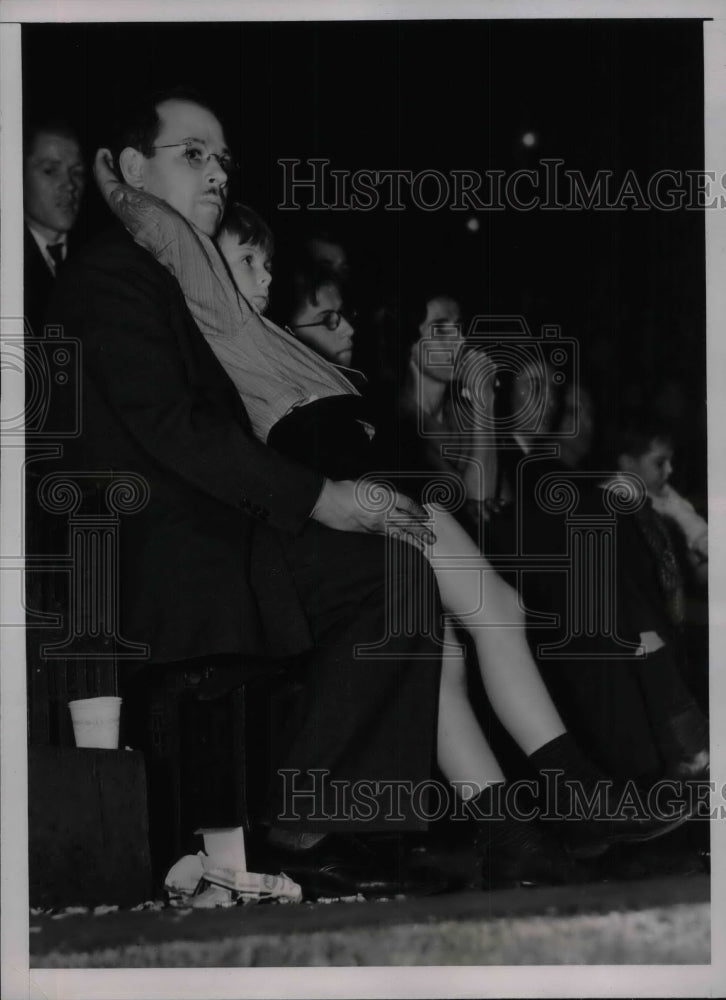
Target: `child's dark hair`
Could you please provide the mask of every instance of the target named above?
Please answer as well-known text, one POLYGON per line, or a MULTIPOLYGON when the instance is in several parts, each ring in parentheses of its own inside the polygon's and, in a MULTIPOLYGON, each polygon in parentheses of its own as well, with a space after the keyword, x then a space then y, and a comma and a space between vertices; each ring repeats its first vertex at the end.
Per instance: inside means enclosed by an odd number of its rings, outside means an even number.
POLYGON ((274 251, 274 238, 271 230, 265 221, 250 207, 238 202, 228 204, 220 230, 229 233, 237 238, 240 244, 249 244, 259 248, 271 257, 274 251))
POLYGON ((327 266, 309 258, 293 261, 284 253, 275 272, 276 277, 272 287, 271 313, 276 322, 283 326, 289 324, 295 311, 308 300, 317 305, 319 293, 323 287, 332 286, 340 293, 341 299, 345 299, 346 285, 344 280, 327 266))

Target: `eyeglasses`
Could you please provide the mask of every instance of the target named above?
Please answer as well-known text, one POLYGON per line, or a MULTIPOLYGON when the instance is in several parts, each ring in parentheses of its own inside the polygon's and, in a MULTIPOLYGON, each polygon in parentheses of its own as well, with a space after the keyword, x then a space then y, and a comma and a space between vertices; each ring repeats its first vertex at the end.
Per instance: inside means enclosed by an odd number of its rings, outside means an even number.
POLYGON ((189 166, 197 171, 203 169, 212 159, 216 159, 223 171, 228 175, 238 169, 238 164, 229 153, 218 154, 208 151, 205 143, 200 140, 191 139, 176 143, 151 146, 153 150, 169 148, 184 147, 184 156, 189 166))
POLYGON ((336 331, 340 325, 342 319, 344 318, 352 325, 356 318, 357 314, 354 310, 343 312, 336 310, 327 310, 317 322, 302 324, 292 324, 294 328, 298 329, 303 328, 323 326, 332 332, 336 331))

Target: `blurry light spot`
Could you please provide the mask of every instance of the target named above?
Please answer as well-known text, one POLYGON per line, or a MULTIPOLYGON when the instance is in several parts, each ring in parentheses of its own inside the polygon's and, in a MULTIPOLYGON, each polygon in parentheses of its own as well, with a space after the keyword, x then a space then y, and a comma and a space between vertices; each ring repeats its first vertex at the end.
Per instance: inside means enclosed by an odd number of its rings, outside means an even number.
POLYGON ((466 227, 469 231, 474 233, 479 231, 480 227, 480 221, 475 217, 470 217, 466 223, 466 227))
POLYGON ((526 132, 521 139, 522 144, 527 147, 531 147, 536 144, 537 140, 535 133, 531 132, 526 132))

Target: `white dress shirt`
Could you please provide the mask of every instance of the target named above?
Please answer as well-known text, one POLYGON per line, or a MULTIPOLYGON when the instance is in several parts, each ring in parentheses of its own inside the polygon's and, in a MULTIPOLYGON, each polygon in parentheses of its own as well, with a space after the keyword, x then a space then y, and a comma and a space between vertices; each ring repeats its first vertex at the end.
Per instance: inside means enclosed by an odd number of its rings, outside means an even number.
MULTIPOLYGON (((28 223, 28 228, 36 243, 46 263, 54 277, 56 276, 56 265, 47 249, 49 242, 40 232, 33 228, 32 224, 28 223)), ((63 233, 58 241, 52 241, 62 247, 62 259, 65 260, 67 255, 67 234, 63 233)))

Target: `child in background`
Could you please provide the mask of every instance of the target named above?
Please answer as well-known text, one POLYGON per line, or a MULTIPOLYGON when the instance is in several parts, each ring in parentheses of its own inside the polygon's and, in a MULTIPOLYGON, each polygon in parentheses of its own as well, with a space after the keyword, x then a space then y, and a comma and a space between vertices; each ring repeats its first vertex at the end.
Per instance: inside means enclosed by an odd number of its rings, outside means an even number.
POLYGON ((667 704, 664 744, 672 759, 679 759, 668 776, 701 777, 708 773, 708 722, 686 686, 694 682, 683 638, 686 587, 682 568, 684 555, 679 560, 677 539, 666 521, 674 520, 687 543, 692 563, 707 571, 707 524, 696 513, 692 506, 668 486, 673 454, 668 433, 656 424, 629 423, 618 435, 615 452, 618 469, 614 482, 623 474, 638 475, 645 490, 645 503, 630 516, 619 518, 618 554, 621 567, 620 582, 628 611, 646 649, 652 653, 648 682, 649 705, 658 705, 662 715, 667 704), (677 512, 677 517, 661 516, 657 508, 662 505, 677 512))
POLYGON ((668 434, 658 429, 631 429, 623 433, 618 451, 618 465, 621 470, 637 474, 643 481, 654 510, 677 527, 684 537, 692 564, 701 580, 706 574, 708 557, 708 524, 695 510, 692 504, 678 493, 668 481, 673 471, 673 448, 668 434))

